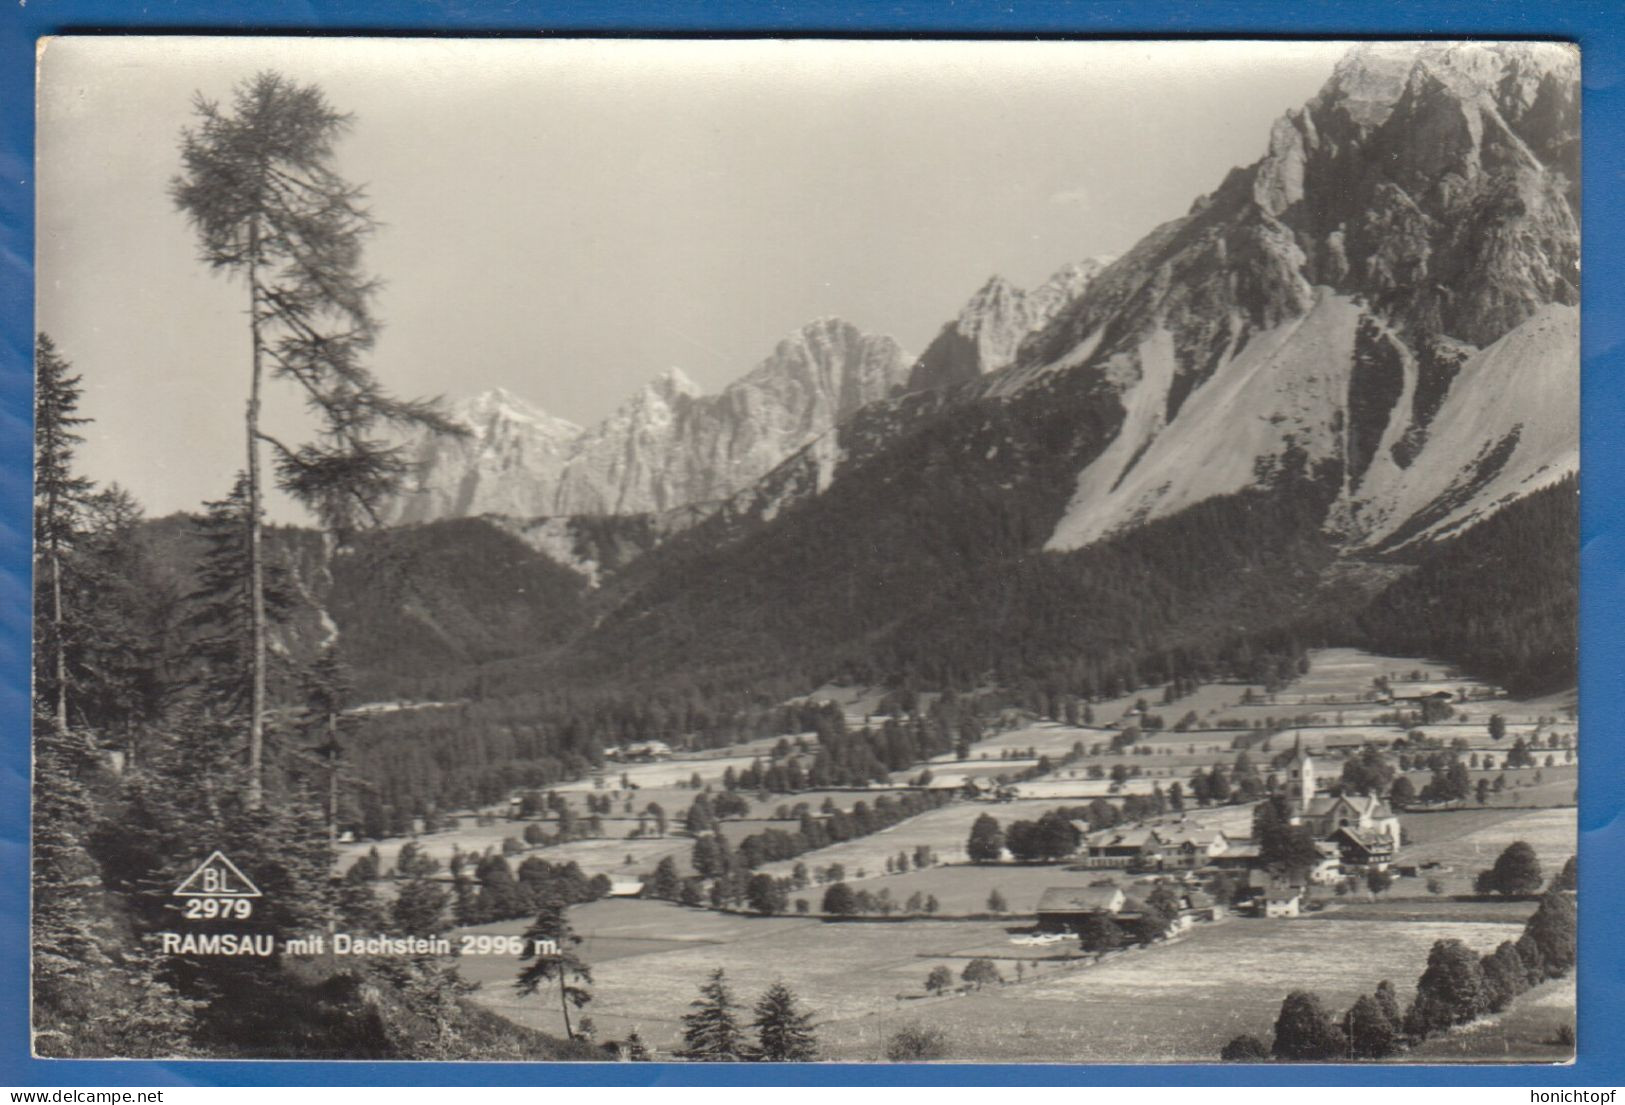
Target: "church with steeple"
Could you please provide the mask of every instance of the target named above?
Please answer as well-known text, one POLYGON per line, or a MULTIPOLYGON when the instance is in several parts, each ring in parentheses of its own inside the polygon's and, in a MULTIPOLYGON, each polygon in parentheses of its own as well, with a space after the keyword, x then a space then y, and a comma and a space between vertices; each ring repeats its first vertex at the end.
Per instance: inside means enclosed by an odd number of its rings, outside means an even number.
POLYGON ((1345 865, 1386 866, 1402 840, 1399 818, 1384 800, 1374 795, 1353 795, 1335 796, 1318 794, 1320 783, 1314 758, 1304 749, 1300 734, 1295 742, 1292 757, 1285 767, 1285 789, 1291 808, 1291 823, 1309 828, 1316 839, 1339 844, 1345 865))

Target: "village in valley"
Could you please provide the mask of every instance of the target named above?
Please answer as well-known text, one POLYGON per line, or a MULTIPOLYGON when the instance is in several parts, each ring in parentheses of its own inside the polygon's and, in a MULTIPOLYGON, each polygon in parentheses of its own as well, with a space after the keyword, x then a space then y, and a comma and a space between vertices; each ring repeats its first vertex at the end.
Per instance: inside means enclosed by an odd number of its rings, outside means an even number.
MULTIPOLYGON (((523 903, 526 884, 578 887, 568 918, 592 980, 590 1001, 578 1007, 515 992, 510 958, 464 955, 458 968, 484 1006, 527 1027, 635 1040, 657 1058, 680 1050, 689 1004, 717 970, 743 1002, 782 982, 810 1013, 823 1059, 1212 1060, 1236 1040, 1266 1041, 1288 993, 1311 992, 1333 1017, 1382 985, 1403 1011, 1438 942, 1455 940, 1490 961, 1501 945, 1519 941, 1543 891, 1572 884, 1579 747, 1573 694, 1524 701, 1437 663, 1336 648, 1310 651, 1297 677, 1278 686, 1182 683, 1039 711, 1008 706, 952 749, 864 786, 815 787, 819 733, 766 738, 721 749, 686 749, 680 734, 613 747, 590 777, 439 819, 405 838, 341 843, 339 868, 390 901, 434 885, 470 935, 521 935, 531 922, 523 903)), ((1413 1061, 1561 1059, 1574 1014, 1574 979, 1531 975, 1533 988, 1396 1055, 1413 1061)), ((806 703, 837 710, 850 733, 898 732, 933 715, 935 697, 826 686, 806 703)))

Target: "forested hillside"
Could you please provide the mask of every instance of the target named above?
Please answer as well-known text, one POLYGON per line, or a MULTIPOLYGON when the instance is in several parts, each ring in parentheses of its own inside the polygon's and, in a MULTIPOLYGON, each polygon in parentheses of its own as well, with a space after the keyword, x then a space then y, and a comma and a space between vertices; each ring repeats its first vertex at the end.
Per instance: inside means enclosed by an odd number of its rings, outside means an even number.
POLYGON ((247 464, 197 516, 144 525, 140 503, 117 485, 100 486, 78 469, 84 381, 46 333, 35 344, 30 1044, 38 1056, 82 1058, 572 1059, 604 1056, 585 1039, 558 1040, 519 1028, 472 1005, 455 965, 443 892, 420 874, 387 903, 366 883, 339 886, 333 878, 341 793, 366 783, 346 771, 355 692, 329 605, 346 589, 360 599, 344 610, 365 660, 387 675, 478 661, 515 647, 533 648, 570 631, 580 579, 492 527, 468 526, 447 545, 427 531, 375 546, 358 531, 405 474, 379 427, 446 427, 431 404, 394 399, 363 362, 377 327, 369 306, 377 284, 360 266, 371 218, 331 164, 333 142, 348 124, 319 91, 265 70, 239 86, 229 109, 198 96, 170 196, 192 222, 204 260, 246 279, 247 464), (297 388, 318 429, 291 446, 259 429, 260 391, 265 382, 297 388), (321 530, 276 530, 264 524, 263 498, 272 481, 318 518, 321 530), (348 931, 400 941, 352 955, 322 941, 348 931), (235 897, 221 897, 217 851, 234 857, 235 897), (394 640, 409 645, 366 653, 366 643, 394 640))
POLYGON ((1355 617, 1347 633, 1348 641, 1397 654, 1446 657, 1478 675, 1493 679, 1518 694, 1540 694, 1571 687, 1577 682, 1579 575, 1579 503, 1577 478, 1571 477, 1511 504, 1463 534, 1412 552, 1416 570, 1383 592, 1373 604, 1355 617))

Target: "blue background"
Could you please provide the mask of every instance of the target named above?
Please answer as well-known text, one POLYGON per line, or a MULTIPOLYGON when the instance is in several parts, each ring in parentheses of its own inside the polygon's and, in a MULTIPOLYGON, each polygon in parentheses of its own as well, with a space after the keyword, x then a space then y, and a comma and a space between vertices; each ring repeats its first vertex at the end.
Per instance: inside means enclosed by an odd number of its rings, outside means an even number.
POLYGON ((0 958, 0 1084, 68 1088, 98 1085, 783 1084, 973 1085, 977 1084, 1494 1085, 1608 1086, 1625 1082, 1625 953, 1618 935, 1625 913, 1625 828, 1617 823, 1625 764, 1620 625, 1625 529, 1625 349, 1620 294, 1625 256, 1625 140, 1621 111, 1625 98, 1625 6, 1620 3, 1390 0, 1386 3, 1244 0, 1130 2, 1026 0, 951 3, 902 0, 862 7, 856 0, 779 3, 624 0, 488 3, 412 0, 280 4, 277 0, 177 0, 139 4, 107 0, 0 0, 0 365, 0 958), (75 32, 311 32, 461 34, 702 34, 1112 36, 1555 37, 1577 41, 1583 50, 1582 561, 1581 689, 1586 740, 1581 784, 1579 1058, 1574 1067, 1262 1066, 717 1066, 670 1064, 508 1064, 40 1061, 29 1058, 27 1027, 28 646, 33 278, 33 50, 38 36, 75 32))

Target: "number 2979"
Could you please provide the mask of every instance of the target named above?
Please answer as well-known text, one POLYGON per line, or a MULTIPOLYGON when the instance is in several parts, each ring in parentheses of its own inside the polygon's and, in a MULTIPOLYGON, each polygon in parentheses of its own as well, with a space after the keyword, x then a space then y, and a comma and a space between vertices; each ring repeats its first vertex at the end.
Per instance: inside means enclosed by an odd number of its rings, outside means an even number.
POLYGON ((184 917, 193 920, 233 919, 242 920, 247 919, 252 915, 253 901, 247 898, 193 897, 186 899, 184 905, 184 917))

